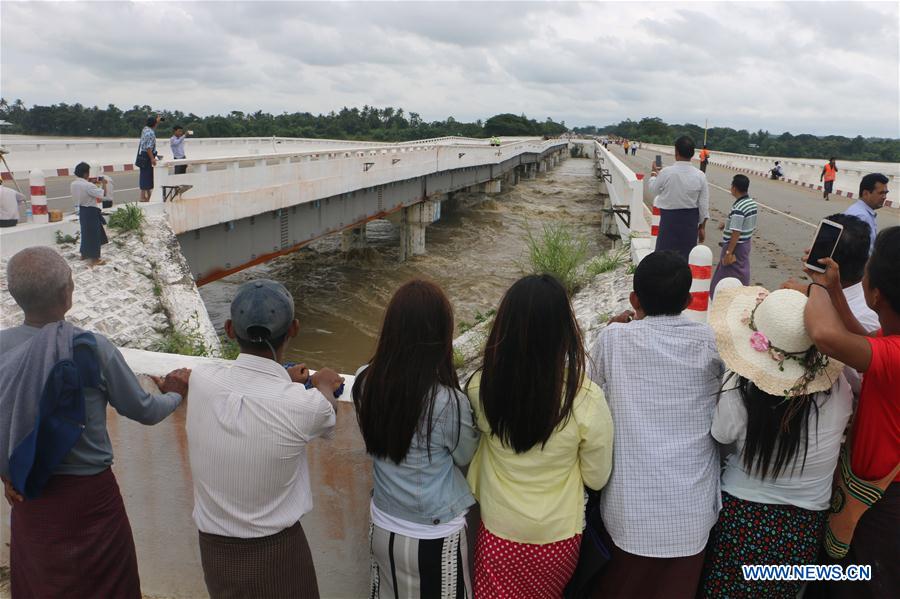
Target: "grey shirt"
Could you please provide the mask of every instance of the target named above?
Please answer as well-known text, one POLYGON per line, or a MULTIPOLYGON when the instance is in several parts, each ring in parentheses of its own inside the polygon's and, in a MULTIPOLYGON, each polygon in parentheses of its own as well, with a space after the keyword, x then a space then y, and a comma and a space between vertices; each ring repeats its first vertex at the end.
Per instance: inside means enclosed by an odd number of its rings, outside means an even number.
POLYGON ((72 198, 78 206, 97 207, 98 201, 104 197, 104 193, 102 188, 87 180, 82 178, 76 178, 70 185, 72 198))
MULTIPOLYGON (((97 474, 113 464, 112 446, 106 426, 107 404, 111 405, 120 415, 144 424, 151 425, 160 422, 175 410, 182 400, 181 394, 172 392, 159 395, 152 395, 143 390, 119 350, 102 335, 93 333, 96 338, 102 383, 99 389, 85 388, 86 426, 79 440, 53 474, 88 475, 97 474)), ((4 352, 26 342, 39 332, 39 328, 24 325, 0 331, 0 352, 4 352)))

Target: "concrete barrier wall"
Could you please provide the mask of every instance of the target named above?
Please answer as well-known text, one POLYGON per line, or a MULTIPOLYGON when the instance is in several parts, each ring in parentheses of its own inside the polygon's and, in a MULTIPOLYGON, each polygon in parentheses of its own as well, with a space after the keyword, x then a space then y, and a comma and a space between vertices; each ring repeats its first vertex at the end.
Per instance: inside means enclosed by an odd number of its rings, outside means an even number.
MULTIPOLYGON (((828 161, 823 159, 771 157, 721 152, 712 150, 709 162, 716 165, 766 176, 776 160, 782 163, 785 181, 816 189, 821 189, 822 183, 819 179, 823 167, 828 161)), ((840 195, 852 198, 857 197, 860 181, 864 175, 874 172, 881 172, 890 178, 894 189, 900 188, 900 164, 896 163, 849 161, 837 160, 838 173, 835 185, 835 191, 840 191, 840 195)), ((644 143, 642 148, 664 154, 674 155, 674 147, 644 143)))

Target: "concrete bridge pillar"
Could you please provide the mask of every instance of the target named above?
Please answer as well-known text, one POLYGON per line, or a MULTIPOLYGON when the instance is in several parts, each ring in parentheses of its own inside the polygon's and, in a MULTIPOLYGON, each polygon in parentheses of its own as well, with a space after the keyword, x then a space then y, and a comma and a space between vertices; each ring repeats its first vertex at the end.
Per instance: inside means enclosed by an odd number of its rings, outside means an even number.
POLYGON ((547 171, 547 161, 545 160, 540 160, 538 164, 538 172, 543 173, 547 171))
POLYGON ((489 194, 497 194, 501 192, 501 179, 496 179, 484 183, 484 193, 489 194))
POLYGON ((399 261, 403 262, 417 255, 422 255, 426 254, 425 237, 425 228, 431 221, 429 217, 433 215, 434 208, 431 202, 420 202, 401 210, 400 225, 400 244, 399 261))
POLYGON ((362 249, 366 247, 367 243, 365 225, 344 230, 342 233, 342 238, 341 242, 343 252, 348 252, 352 250, 362 249))

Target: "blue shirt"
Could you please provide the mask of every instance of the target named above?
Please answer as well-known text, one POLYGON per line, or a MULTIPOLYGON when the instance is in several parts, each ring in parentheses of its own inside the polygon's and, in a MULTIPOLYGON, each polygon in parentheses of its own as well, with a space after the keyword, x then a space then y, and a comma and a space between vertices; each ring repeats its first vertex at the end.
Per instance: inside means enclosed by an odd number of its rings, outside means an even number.
POLYGON ((854 216, 860 219, 869 225, 870 229, 870 249, 869 254, 873 253, 875 240, 878 231, 876 219, 876 214, 874 210, 861 200, 858 200, 846 210, 843 214, 854 216))

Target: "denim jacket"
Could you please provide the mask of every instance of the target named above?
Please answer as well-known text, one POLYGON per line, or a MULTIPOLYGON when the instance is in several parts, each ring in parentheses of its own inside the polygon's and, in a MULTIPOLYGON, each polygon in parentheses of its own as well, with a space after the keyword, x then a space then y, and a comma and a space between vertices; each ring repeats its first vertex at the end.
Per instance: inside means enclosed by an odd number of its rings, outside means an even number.
POLYGON ((479 434, 474 425, 470 403, 462 392, 443 386, 437 392, 433 414, 434 422, 430 443, 431 457, 429 461, 424 419, 413 438, 408 453, 399 465, 388 459, 373 458, 374 482, 373 502, 378 509, 392 516, 419 524, 435 525, 447 522, 457 517, 474 504, 475 500, 464 477, 459 468, 470 462, 478 445, 479 434))

